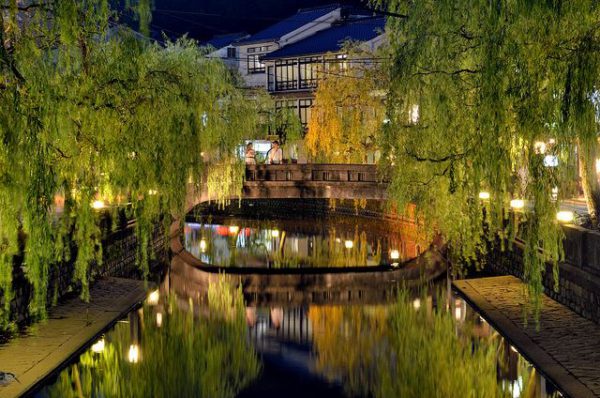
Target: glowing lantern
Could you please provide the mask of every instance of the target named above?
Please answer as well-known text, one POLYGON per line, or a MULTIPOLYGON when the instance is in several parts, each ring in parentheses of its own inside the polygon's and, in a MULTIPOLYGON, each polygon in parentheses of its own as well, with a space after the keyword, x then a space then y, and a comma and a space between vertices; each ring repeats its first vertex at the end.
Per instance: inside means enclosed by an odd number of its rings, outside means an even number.
POLYGON ((561 222, 568 223, 573 221, 574 219, 574 213, 571 211, 559 211, 556 216, 558 221, 561 222))
POLYGON ((102 200, 97 200, 93 201, 91 206, 92 206, 93 209, 98 210, 103 209, 105 206, 105 202, 102 200))
POLYGON ((479 193, 479 199, 484 200, 489 200, 490 198, 490 193, 485 191, 483 191, 479 193))
POLYGON ((510 207, 514 209, 523 209, 525 205, 525 201, 521 199, 514 199, 510 201, 510 207))

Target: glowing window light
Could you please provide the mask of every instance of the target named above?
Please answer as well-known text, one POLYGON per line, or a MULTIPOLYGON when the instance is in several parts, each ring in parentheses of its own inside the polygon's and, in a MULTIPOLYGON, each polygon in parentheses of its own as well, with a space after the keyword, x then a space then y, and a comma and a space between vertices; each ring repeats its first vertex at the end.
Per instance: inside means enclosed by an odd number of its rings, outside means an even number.
POLYGON ((514 209, 523 209, 525 205, 525 201, 521 199, 514 199, 510 201, 510 207, 514 209))
POLYGON ((139 347, 137 344, 133 344, 129 346, 128 355, 128 361, 131 363, 135 363, 139 362, 139 347))
POLYGON ((271 235, 274 239, 275 238, 279 237, 279 230, 275 229, 271 231, 271 235))
POLYGON ((489 200, 491 196, 489 192, 485 191, 483 191, 479 193, 478 197, 482 200, 489 200))
POLYGON ((156 314, 156 323, 157 327, 161 327, 163 322, 163 316, 160 312, 156 314))
POLYGON ((233 235, 237 235, 239 231, 239 227, 237 226, 229 226, 228 231, 229 229, 229 233, 233 235))
POLYGON ((147 301, 149 305, 157 305, 160 297, 159 290, 155 290, 148 295, 147 301))
POLYGON ((105 206, 105 202, 102 200, 97 200, 93 201, 91 206, 92 206, 93 209, 98 210, 103 209, 105 206))
POLYGON ((201 252, 204 253, 206 251, 207 247, 207 243, 205 239, 201 239, 199 243, 199 247, 201 252))
POLYGON ((574 219, 574 213, 571 211, 559 211, 556 216, 558 221, 561 222, 568 223, 573 221, 574 219))
POLYGON ((390 255, 390 259, 394 260, 398 260, 400 258, 400 254, 398 250, 394 249, 395 250, 391 250, 390 255))
POLYGON ((105 342, 104 338, 103 338, 99 340, 91 346, 91 350, 95 353, 100 353, 104 351, 105 347, 105 342))
POLYGON ((354 246, 354 244, 352 240, 346 240, 344 243, 346 249, 352 249, 354 246))

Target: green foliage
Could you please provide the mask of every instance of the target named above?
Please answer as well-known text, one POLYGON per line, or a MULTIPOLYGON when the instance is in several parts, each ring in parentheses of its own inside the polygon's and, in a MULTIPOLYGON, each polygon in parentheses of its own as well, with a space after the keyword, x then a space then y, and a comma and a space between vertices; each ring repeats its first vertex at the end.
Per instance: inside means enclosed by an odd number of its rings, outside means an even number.
MULTIPOLYGON (((525 259, 525 278, 529 283, 529 295, 535 311, 539 310, 545 261, 555 264, 562 258, 562 233, 555 219, 558 203, 552 200, 552 189, 558 187, 558 199, 568 197, 575 170, 572 157, 578 143, 582 145, 581 157, 597 144, 596 89, 600 84, 600 32, 598 28, 599 3, 591 0, 559 1, 433 1, 384 0, 374 2, 406 17, 389 17, 388 28, 391 50, 391 91, 388 103, 389 124, 384 131, 384 167, 392 177, 392 196, 402 205, 412 202, 417 204, 421 216, 432 230, 441 231, 452 247, 458 261, 475 262, 484 254, 488 240, 508 238, 517 229, 508 216, 510 198, 526 199, 533 205, 533 213, 521 217, 526 242, 525 259), (559 156, 559 166, 555 168, 544 167, 538 142, 546 142, 546 153, 559 156), (477 198, 480 191, 490 192, 492 199, 483 202, 477 198)), ((589 208, 592 213, 597 203, 589 208)))
MULTIPOLYGON (((185 310, 179 307, 180 303, 173 297, 166 301, 168 311, 162 314, 160 327, 155 324, 156 315, 152 307, 144 307, 141 321, 142 335, 138 345, 139 359, 137 363, 128 362, 129 347, 133 344, 130 323, 117 323, 114 329, 104 338, 105 346, 103 352, 97 353, 90 350, 82 354, 78 363, 69 367, 60 374, 56 383, 43 391, 40 396, 51 397, 215 397, 223 398, 233 397, 259 375, 260 367, 258 359, 248 340, 242 293, 233 289, 222 280, 208 288, 208 316, 197 317, 192 304, 185 310)), ((130 316, 130 322, 137 322, 138 318, 130 316)))
MULTIPOLYGON (((8 7, 13 1, 0 1, 0 127, 0 288, 5 298, 0 318, 6 322, 11 294, 12 263, 21 243, 24 247, 26 275, 34 287, 34 299, 31 304, 32 315, 44 316, 50 267, 68 260, 74 261, 76 282, 82 284, 82 298, 88 299, 89 265, 102 259, 98 213, 90 207, 92 201, 101 199, 112 208, 130 203, 141 245, 138 260, 142 269, 147 270, 149 233, 161 215, 181 215, 185 207, 186 183, 190 177, 201 182, 201 174, 211 169, 211 162, 203 162, 200 152, 205 152, 209 159, 232 163, 235 148, 242 140, 255 134, 259 121, 256 102, 244 100, 243 93, 235 87, 234 79, 221 61, 204 57, 205 52, 192 41, 185 39, 160 45, 146 40, 122 26, 112 26, 109 20, 116 17, 109 9, 108 1, 43 0, 24 10, 8 7)), ((148 22, 149 0, 132 3, 140 11, 141 24, 148 22)), ((219 190, 224 197, 238 193, 240 185, 236 181, 219 190)))

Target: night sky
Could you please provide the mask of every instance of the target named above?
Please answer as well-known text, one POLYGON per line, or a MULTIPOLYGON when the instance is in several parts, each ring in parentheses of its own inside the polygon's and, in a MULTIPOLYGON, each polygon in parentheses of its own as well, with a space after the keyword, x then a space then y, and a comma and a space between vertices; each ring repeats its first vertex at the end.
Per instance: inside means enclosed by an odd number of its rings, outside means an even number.
POLYGON ((154 7, 151 26, 153 38, 160 39, 162 31, 173 39, 187 33, 191 37, 201 41, 207 40, 217 35, 244 31, 250 33, 254 33, 296 12, 298 8, 302 8, 335 3, 358 5, 365 4, 367 0, 227 0, 154 0, 154 7))

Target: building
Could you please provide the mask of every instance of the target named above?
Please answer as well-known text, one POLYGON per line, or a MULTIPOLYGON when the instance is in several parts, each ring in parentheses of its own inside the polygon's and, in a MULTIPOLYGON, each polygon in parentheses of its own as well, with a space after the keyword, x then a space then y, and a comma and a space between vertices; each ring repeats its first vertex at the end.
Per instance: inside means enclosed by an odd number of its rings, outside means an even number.
POLYGON ((343 48, 346 42, 359 42, 361 47, 370 50, 376 50, 385 40, 385 17, 367 17, 363 15, 350 15, 330 27, 266 55, 260 59, 266 70, 265 85, 269 93, 276 98, 276 106, 280 108, 291 108, 297 110, 299 118, 305 127, 310 118, 310 109, 314 97, 313 93, 318 84, 318 73, 327 73, 331 64, 347 64, 343 48))
POLYGON ((245 32, 239 32, 217 36, 202 44, 213 49, 208 55, 208 57, 222 59, 227 66, 233 69, 238 69, 238 54, 235 45, 238 41, 248 38, 250 35, 245 32))
POLYGON ((337 4, 333 4, 314 8, 300 9, 297 13, 246 38, 238 41, 233 45, 237 48, 238 64, 238 70, 247 87, 261 87, 266 85, 266 68, 261 58, 272 52, 311 36, 318 32, 330 27, 336 22, 341 20, 344 7, 337 4))
MULTIPOLYGON (((333 63, 337 64, 342 63, 348 65, 352 63, 344 52, 344 47, 347 42, 359 43, 366 49, 374 50, 385 41, 385 17, 373 16, 373 12, 354 7, 333 4, 320 7, 301 9, 295 14, 255 34, 244 37, 239 34, 216 37, 208 43, 214 47, 215 51, 208 55, 221 58, 239 74, 246 88, 264 88, 275 100, 276 109, 291 109, 297 115, 305 128, 310 120, 315 88, 318 86, 319 73, 326 73, 333 63)), ((283 156, 300 161, 306 161, 306 156, 303 152, 301 143, 296 143, 287 146, 290 153, 283 156)), ((266 153, 270 147, 270 141, 254 141, 256 151, 266 153)))

